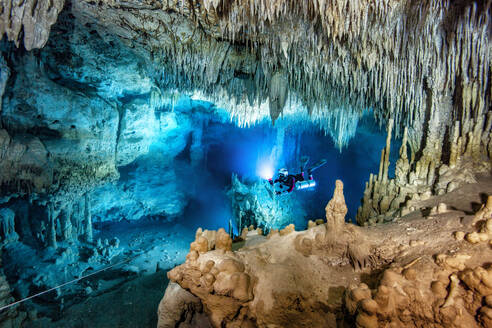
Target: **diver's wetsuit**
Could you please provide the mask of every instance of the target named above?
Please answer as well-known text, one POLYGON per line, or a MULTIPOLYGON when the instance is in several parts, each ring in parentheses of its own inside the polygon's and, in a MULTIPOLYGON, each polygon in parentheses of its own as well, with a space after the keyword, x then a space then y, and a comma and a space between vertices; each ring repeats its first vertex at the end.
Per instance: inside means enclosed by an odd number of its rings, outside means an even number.
MULTIPOLYGON (((276 180, 270 179, 268 180, 271 185, 273 186, 278 183, 281 190, 277 190, 275 193, 278 195, 286 193, 291 193, 295 188, 296 182, 301 181, 305 181, 304 172, 300 171, 302 172, 296 175, 287 175, 287 177, 283 177, 281 174, 276 180)), ((313 177, 310 173, 308 179, 313 181, 313 177)))

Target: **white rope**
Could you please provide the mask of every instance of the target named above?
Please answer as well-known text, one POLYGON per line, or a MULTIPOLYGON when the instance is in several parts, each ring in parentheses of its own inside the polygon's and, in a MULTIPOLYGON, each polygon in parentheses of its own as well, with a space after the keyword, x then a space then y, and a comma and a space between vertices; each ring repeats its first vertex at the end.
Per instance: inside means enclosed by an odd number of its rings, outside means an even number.
POLYGON ((50 292, 57 289, 73 283, 82 280, 99 273, 108 269, 124 263, 136 258, 137 256, 133 257, 125 260, 108 266, 104 268, 100 269, 85 276, 69 281, 57 286, 41 292, 20 300, 7 305, 2 307, 0 307, 0 311, 2 311, 11 307, 42 295, 50 292))

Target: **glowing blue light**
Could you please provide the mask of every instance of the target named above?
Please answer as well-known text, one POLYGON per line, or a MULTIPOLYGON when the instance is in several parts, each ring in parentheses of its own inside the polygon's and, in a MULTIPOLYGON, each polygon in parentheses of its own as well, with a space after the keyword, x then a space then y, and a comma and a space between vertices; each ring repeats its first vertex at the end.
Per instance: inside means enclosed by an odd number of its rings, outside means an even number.
POLYGON ((263 179, 269 179, 273 178, 274 172, 273 163, 270 162, 265 160, 260 162, 258 167, 257 170, 257 174, 263 179))

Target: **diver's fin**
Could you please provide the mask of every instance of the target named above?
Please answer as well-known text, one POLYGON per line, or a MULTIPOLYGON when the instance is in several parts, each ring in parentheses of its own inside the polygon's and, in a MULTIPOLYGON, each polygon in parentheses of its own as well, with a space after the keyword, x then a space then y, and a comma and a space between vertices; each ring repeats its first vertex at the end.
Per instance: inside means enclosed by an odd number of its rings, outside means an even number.
POLYGON ((309 170, 311 172, 326 164, 327 162, 327 160, 326 159, 322 159, 320 160, 313 165, 309 170))

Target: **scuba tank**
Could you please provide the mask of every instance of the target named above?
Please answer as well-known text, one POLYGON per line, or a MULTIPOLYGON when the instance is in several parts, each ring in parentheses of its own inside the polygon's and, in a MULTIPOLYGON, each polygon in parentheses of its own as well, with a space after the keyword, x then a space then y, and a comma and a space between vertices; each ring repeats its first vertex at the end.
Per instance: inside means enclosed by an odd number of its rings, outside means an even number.
POLYGON ((297 181, 295 184, 295 189, 298 190, 303 190, 315 188, 316 184, 315 180, 305 180, 303 181, 297 181))

